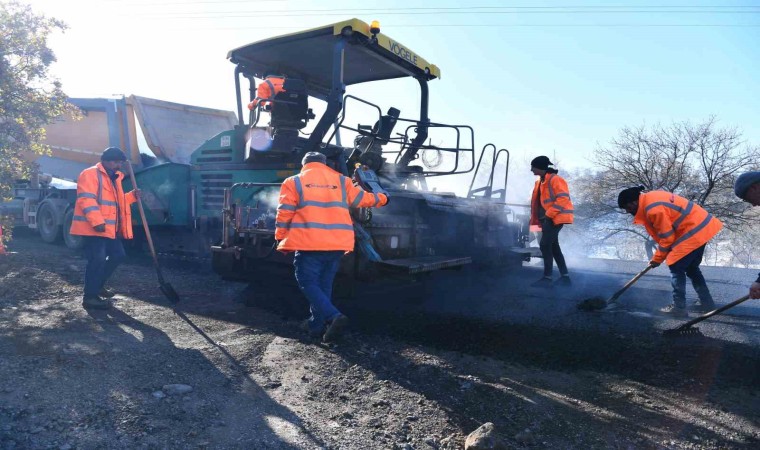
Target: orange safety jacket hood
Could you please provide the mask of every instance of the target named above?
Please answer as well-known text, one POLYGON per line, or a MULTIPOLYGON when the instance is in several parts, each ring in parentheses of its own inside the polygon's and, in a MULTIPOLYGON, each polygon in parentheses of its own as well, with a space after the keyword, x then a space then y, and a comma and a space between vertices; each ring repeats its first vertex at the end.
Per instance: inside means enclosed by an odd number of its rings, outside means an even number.
POLYGON ((568 186, 565 180, 557 174, 547 173, 542 181, 540 177, 535 183, 531 199, 531 216, 530 223, 532 230, 535 226, 540 231, 540 222, 538 218, 538 205, 543 205, 546 217, 552 220, 555 225, 564 224, 572 224, 574 220, 574 209, 570 196, 568 186), (540 198, 537 197, 540 189, 540 198))
POLYGON ((99 163, 82 171, 77 182, 77 196, 70 234, 84 236, 96 236, 114 239, 118 237, 131 240, 133 237, 130 205, 137 201, 133 191, 125 194, 122 187, 123 173, 117 171, 117 177, 113 183, 103 165, 99 163), (95 231, 94 227, 105 224, 105 231, 101 232, 95 231))
POLYGON ((653 191, 639 195, 639 207, 632 223, 643 225, 649 234, 659 244, 652 260, 659 263, 665 262, 670 266, 694 250, 704 245, 722 229, 722 223, 700 206, 685 198, 666 191, 653 191))
POLYGON ((281 186, 279 203, 276 216, 276 226, 275 239, 279 241, 278 249, 282 251, 353 251, 355 242, 353 223, 348 208, 378 207, 387 204, 387 195, 367 192, 353 184, 352 180, 319 162, 305 164, 300 173, 285 180, 281 186))

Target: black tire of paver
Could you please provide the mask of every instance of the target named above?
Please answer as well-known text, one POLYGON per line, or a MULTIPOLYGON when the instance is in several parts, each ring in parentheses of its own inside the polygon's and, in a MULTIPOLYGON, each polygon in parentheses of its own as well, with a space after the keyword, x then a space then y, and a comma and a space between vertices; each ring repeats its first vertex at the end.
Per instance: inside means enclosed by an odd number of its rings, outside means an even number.
POLYGON ((64 217, 63 230, 63 237, 65 245, 70 249, 74 250, 78 250, 82 248, 84 243, 84 240, 82 236, 74 235, 70 234, 71 225, 73 220, 74 213, 73 209, 69 209, 64 217))
POLYGON ((56 243, 60 238, 61 232, 61 228, 57 218, 57 213, 54 207, 48 203, 43 203, 41 207, 37 210, 36 220, 38 233, 43 241, 49 243, 56 243))

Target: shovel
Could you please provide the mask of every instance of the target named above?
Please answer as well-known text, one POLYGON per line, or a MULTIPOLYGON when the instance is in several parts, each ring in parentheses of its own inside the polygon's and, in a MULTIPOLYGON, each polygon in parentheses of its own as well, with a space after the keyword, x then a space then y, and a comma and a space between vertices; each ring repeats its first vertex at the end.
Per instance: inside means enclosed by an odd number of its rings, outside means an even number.
MULTIPOLYGON (((175 305, 180 301, 180 297, 171 285, 164 280, 155 250, 150 232, 145 215, 141 199, 137 199, 137 203, 142 223, 149 247, 156 271, 161 292, 165 295, 170 302, 175 305)), ((134 189, 138 189, 133 169, 130 161, 126 160, 131 181, 134 189)))
POLYGON ((606 301, 600 298, 590 298, 585 300, 578 304, 578 309, 590 311, 603 309, 615 303, 620 296, 631 286, 650 270, 654 267, 648 264, 647 267, 637 274, 619 290, 616 292, 606 301))
POLYGON ((692 328, 693 325, 707 319, 724 311, 740 304, 749 299, 749 295, 746 295, 730 303, 691 320, 673 329, 666 330, 662 333, 666 336, 673 337, 675 336, 700 334, 698 328, 692 328))

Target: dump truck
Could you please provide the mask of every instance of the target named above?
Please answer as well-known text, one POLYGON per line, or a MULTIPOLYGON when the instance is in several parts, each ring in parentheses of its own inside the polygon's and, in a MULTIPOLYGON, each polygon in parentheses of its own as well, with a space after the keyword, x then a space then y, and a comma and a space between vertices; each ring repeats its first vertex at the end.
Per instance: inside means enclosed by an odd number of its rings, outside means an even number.
POLYGON ((45 143, 50 149, 49 154, 43 155, 28 153, 22 156, 37 167, 30 180, 19 180, 14 186, 11 200, 0 205, 0 215, 13 217, 15 227, 26 227, 36 230, 43 241, 51 243, 62 240, 69 248, 76 249, 82 247, 82 238, 68 233, 73 215, 73 208, 76 197, 76 179, 82 170, 99 162, 102 151, 109 146, 122 148, 138 172, 150 166, 167 162, 188 163, 192 152, 210 136, 233 126, 237 121, 234 112, 180 104, 133 95, 114 99, 94 98, 69 98, 69 102, 79 108, 82 117, 62 117, 47 126, 45 143), (141 144, 152 156, 140 151, 141 144))
POLYGON ((522 251, 528 240, 528 218, 513 211, 506 203, 509 151, 490 143, 476 149, 473 128, 468 125, 435 123, 429 116, 429 83, 441 77, 438 67, 361 20, 353 19, 297 33, 268 39, 231 50, 227 57, 233 63, 238 123, 232 128, 210 138, 191 155, 189 164, 170 163, 150 167, 136 174, 159 252, 192 255, 210 254, 214 271, 229 279, 250 279, 270 264, 289 263, 293 257, 274 250, 275 218, 279 188, 284 179, 299 172, 303 155, 314 150, 325 154, 331 167, 350 178, 358 166, 367 177, 364 187, 381 186, 391 194, 391 204, 378 210, 352 209, 357 239, 356 251, 343 260, 342 272, 357 279, 392 274, 413 276, 437 270, 458 268, 468 264, 518 264, 527 257, 522 251), (399 78, 411 79, 419 96, 419 109, 407 117, 392 105, 383 105, 346 93, 352 85, 399 78), (432 180, 444 177, 469 177, 466 197, 431 188, 432 180), (270 83, 269 74, 284 79, 282 89, 266 101, 256 101, 258 83, 270 83), (370 109, 373 114, 352 116, 359 105, 370 109), (311 105, 317 100, 325 106, 318 118, 311 105), (353 136, 351 145, 341 145, 341 133, 353 136))

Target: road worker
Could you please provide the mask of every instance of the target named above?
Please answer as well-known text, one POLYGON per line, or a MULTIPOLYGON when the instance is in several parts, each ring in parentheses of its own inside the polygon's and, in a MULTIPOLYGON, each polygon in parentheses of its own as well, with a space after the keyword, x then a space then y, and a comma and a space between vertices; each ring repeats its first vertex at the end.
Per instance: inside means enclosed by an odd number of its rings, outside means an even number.
MULTIPOLYGON (((754 171, 745 173, 739 176, 735 183, 735 193, 738 197, 754 206, 760 206, 760 171, 754 171)), ((755 299, 760 298, 760 275, 759 273, 757 280, 751 284, 749 292, 750 298, 755 299)))
POLYGON ((567 182, 558 175, 558 171, 552 167, 553 163, 545 156, 538 156, 531 161, 531 172, 540 178, 536 180, 531 199, 531 214, 530 225, 539 227, 542 232, 539 244, 543 259, 544 265, 543 277, 532 285, 542 287, 550 287, 552 283, 553 262, 556 261, 560 276, 558 282, 564 284, 570 284, 570 279, 564 256, 560 247, 558 236, 564 225, 573 223, 573 205, 570 198, 567 182))
POLYGON ((716 307, 700 268, 707 242, 715 236, 722 228, 722 223, 701 207, 688 199, 666 191, 658 191, 644 192, 644 186, 627 188, 620 192, 618 198, 618 206, 634 216, 633 223, 643 225, 649 234, 657 243, 657 249, 649 265, 655 268, 665 261, 670 268, 673 291, 673 303, 660 310, 675 317, 687 317, 685 292, 686 276, 690 279, 699 299, 698 310, 711 310, 716 307))
POLYGON ((249 110, 252 110, 261 104, 263 106, 269 106, 277 93, 284 92, 285 77, 277 75, 269 75, 257 86, 257 94, 255 98, 248 106, 249 110))
POLYGON ((108 309, 111 305, 109 298, 114 297, 114 292, 106 288, 105 284, 126 254, 121 239, 133 239, 130 205, 136 202, 141 195, 138 189, 125 194, 121 185, 125 174, 119 170, 127 159, 125 154, 119 148, 109 147, 101 154, 101 162, 80 172, 77 182, 77 196, 70 234, 84 236, 84 248, 87 260, 84 285, 83 308, 108 309))
POLYGON ((277 211, 275 239, 279 242, 277 249, 284 252, 294 251, 295 276, 299 287, 310 304, 311 316, 308 321, 308 332, 314 337, 322 337, 323 342, 329 342, 338 337, 347 324, 348 319, 336 309, 331 300, 333 283, 342 255, 354 250, 355 239, 352 219, 348 208, 379 207, 386 205, 388 201, 387 194, 367 192, 353 184, 352 180, 327 166, 325 154, 309 151, 304 156, 300 173, 285 180, 281 186, 279 203, 277 211))

